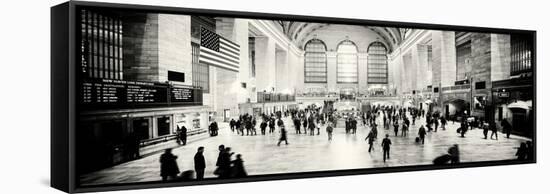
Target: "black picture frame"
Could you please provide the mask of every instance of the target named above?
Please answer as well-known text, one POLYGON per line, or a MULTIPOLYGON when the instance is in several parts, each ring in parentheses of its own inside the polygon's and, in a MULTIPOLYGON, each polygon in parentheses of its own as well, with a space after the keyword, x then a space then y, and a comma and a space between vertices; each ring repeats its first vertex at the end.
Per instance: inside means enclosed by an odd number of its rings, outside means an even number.
MULTIPOLYGON (((494 28, 418 23, 341 18, 279 14, 217 10, 156 6, 77 1, 70 1, 51 7, 51 159, 51 186, 62 191, 72 193, 152 188, 198 185, 218 184, 289 179, 355 175, 399 172, 494 166, 536 163, 536 154, 533 161, 520 161, 514 160, 462 163, 457 165, 447 166, 421 165, 396 167, 357 169, 317 172, 291 173, 267 175, 256 175, 245 178, 235 179, 210 179, 201 181, 185 182, 162 182, 158 181, 141 183, 111 184, 83 187, 78 185, 75 169, 75 144, 76 116, 79 110, 76 102, 78 93, 78 69, 74 67, 78 60, 77 56, 78 33, 76 33, 77 16, 76 11, 81 7, 91 7, 179 14, 219 16, 228 17, 258 19, 273 19, 329 23, 371 25, 386 27, 417 28, 439 30, 446 30, 491 33, 513 33, 530 35, 533 39, 533 73, 532 77, 533 89, 533 124, 534 128, 533 137, 533 144, 537 145, 536 110, 537 106, 536 71, 537 67, 536 56, 536 31, 529 30, 494 28)), ((439 87, 434 87, 434 92, 439 92, 439 87)))

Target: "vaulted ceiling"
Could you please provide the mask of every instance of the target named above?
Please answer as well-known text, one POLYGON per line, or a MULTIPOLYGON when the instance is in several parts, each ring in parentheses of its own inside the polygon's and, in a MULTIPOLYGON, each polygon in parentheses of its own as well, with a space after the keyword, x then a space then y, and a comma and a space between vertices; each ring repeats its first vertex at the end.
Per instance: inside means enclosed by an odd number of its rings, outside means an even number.
MULTIPOLYGON (((301 49, 306 40, 305 39, 311 34, 315 33, 315 31, 328 26, 333 25, 326 23, 309 23, 305 22, 285 21, 277 20, 273 21, 279 29, 283 33, 301 49)), ((389 47, 390 53, 396 48, 406 39, 412 30, 409 28, 400 28, 386 27, 366 26, 362 26, 378 34, 389 47)))

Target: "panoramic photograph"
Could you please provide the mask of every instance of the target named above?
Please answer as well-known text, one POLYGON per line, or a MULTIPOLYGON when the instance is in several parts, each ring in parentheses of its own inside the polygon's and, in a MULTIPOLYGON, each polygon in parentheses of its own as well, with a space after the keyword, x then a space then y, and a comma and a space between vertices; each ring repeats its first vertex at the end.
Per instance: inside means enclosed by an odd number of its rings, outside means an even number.
POLYGON ((81 7, 77 12, 77 107, 75 139, 75 162, 77 185, 88 186, 154 182, 200 181, 214 179, 235 179, 265 175, 422 166, 430 165, 451 167, 467 163, 503 161, 535 162, 534 89, 534 34, 520 32, 496 33, 409 28, 368 25, 221 17, 210 15, 188 15, 107 8, 81 7))

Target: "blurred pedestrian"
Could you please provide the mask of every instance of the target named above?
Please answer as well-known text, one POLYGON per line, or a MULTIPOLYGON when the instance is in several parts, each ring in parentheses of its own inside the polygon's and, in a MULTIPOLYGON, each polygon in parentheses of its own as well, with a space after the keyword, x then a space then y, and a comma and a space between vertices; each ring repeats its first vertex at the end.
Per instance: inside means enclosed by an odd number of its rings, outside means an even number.
POLYGON ((161 169, 161 173, 162 181, 173 180, 177 178, 177 176, 180 172, 177 163, 176 159, 178 157, 172 154, 172 149, 168 148, 170 149, 166 149, 164 153, 160 156, 160 160, 161 166, 160 164, 161 169))

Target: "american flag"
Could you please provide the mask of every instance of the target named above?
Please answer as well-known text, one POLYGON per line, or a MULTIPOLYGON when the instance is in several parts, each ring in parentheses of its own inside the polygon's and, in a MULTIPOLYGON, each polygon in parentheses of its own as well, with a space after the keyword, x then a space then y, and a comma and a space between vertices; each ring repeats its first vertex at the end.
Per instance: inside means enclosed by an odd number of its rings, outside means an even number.
POLYGON ((205 28, 201 27, 200 44, 200 49, 199 62, 207 64, 237 72, 239 71, 240 55, 240 46, 205 28))

